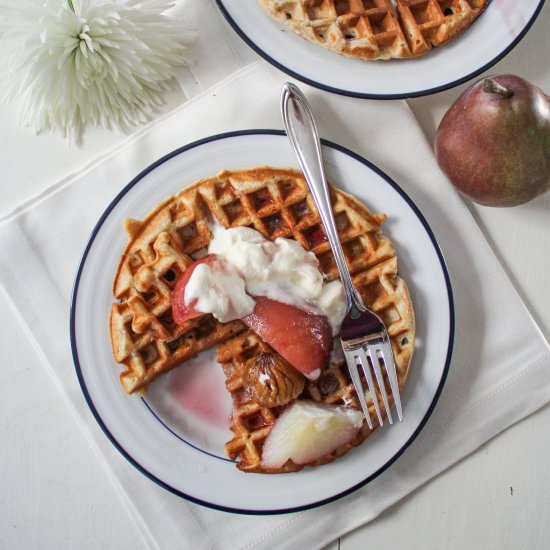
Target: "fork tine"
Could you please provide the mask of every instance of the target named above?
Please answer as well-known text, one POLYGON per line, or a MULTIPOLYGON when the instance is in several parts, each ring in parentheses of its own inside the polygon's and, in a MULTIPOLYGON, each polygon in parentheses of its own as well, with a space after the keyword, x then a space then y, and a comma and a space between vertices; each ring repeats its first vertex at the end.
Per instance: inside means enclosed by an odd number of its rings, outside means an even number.
POLYGON ((370 365, 363 347, 362 347, 357 350, 359 355, 358 354, 359 363, 361 364, 365 377, 368 389, 372 397, 373 402, 376 412, 377 416, 380 426, 383 426, 383 418, 380 409, 375 386, 370 369, 370 365))
POLYGON ((380 351, 390 385, 399 421, 403 421, 402 408, 396 370, 391 343, 385 340, 381 347, 380 351))
POLYGON ((378 354, 378 349, 380 348, 370 345, 372 346, 366 346, 366 351, 370 359, 375 375, 382 398, 382 399, 390 425, 393 424, 393 420, 390 407, 388 401, 387 394, 379 361, 378 354))
POLYGON ((368 407, 365 397, 365 393, 360 378, 355 359, 355 355, 353 352, 344 350, 347 365, 354 387, 359 399, 368 426, 372 431, 373 426, 368 407))

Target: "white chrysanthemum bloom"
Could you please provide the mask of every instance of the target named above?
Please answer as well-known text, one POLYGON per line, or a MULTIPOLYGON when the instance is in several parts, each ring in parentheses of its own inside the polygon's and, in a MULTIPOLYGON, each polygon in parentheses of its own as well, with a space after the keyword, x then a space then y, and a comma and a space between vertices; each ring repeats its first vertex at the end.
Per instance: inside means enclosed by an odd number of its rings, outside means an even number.
POLYGON ((127 128, 148 121, 155 109, 163 103, 162 93, 174 85, 174 69, 185 63, 186 46, 192 34, 183 28, 181 22, 169 17, 165 12, 174 5, 171 0, 12 0, 6 6, 6 0, 0 0, 0 34, 3 50, 6 99, 20 102, 22 121, 37 131, 45 129, 60 129, 66 134, 77 136, 85 125, 127 128))

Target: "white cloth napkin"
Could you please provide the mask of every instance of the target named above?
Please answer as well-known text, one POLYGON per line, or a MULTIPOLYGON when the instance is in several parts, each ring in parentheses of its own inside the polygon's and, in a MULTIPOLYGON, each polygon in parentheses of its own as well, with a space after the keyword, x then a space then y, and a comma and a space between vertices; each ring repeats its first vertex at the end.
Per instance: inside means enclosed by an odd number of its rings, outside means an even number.
POLYGON ((456 330, 455 349, 448 380, 436 410, 417 440, 391 468, 364 488, 335 503, 314 510, 283 516, 255 517, 228 514, 193 505, 166 492, 138 473, 111 447, 86 406, 72 364, 68 334, 69 301, 74 274, 91 229, 112 198, 136 174, 159 157, 187 142, 215 133, 248 128, 281 128, 278 97, 285 76, 259 61, 239 71, 134 136, 117 149, 18 209, 0 223, 0 283, 36 350, 89 437, 89 442, 117 487, 125 505, 151 547, 213 549, 288 549, 321 547, 342 534, 376 517, 379 513, 507 427, 550 401, 550 350, 461 199, 439 171, 432 153, 406 102, 368 102, 331 95, 303 86, 319 119, 321 134, 369 158, 402 186, 422 210, 434 230, 448 262, 456 300, 456 330))

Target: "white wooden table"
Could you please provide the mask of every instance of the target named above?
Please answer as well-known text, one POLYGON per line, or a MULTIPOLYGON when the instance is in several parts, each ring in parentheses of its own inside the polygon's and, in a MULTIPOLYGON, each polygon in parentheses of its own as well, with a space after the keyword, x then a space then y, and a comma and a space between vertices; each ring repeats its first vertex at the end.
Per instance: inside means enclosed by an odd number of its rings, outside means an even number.
MULTIPOLYGON (((23 333, 4 296, 0 296, 2 327, 0 331, 0 435, 0 548, 82 549, 115 548, 119 550, 145 548, 141 539, 73 418, 60 400, 58 392, 23 333)), ((457 549, 544 550, 550 545, 550 440, 547 428, 550 423, 550 406, 510 429, 366 526, 333 543, 329 549, 354 550, 369 548, 421 550, 433 548, 457 549)), ((474 214, 547 338, 550 334, 550 203, 550 192, 524 207, 500 210, 471 206, 474 214)), ((69 146, 56 136, 37 137, 18 127, 13 107, 0 105, 0 158, 2 169, 0 216, 43 189, 44 182, 54 182, 123 139, 120 134, 97 131, 88 133, 83 147, 69 146)), ((537 23, 518 48, 490 72, 520 74, 550 92, 550 67, 546 35, 550 26, 550 5, 546 5, 537 23)), ((439 119, 460 92, 461 88, 409 102, 431 140, 439 119)), ((176 91, 169 99, 168 109, 183 100, 176 91)), ((21 277, 32 277, 32 273, 22 273, 21 277)))

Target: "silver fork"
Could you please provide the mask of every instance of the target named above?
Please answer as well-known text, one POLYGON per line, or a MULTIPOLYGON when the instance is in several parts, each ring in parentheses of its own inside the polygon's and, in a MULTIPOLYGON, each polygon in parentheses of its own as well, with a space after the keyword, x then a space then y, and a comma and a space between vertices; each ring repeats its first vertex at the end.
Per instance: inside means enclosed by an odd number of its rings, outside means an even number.
POLYGON ((350 375, 368 425, 372 429, 373 425, 369 411, 365 392, 359 373, 359 366, 363 372, 368 392, 373 403, 379 424, 383 426, 383 417, 375 386, 376 382, 389 423, 394 424, 382 371, 386 372, 399 420, 403 419, 399 389, 393 354, 387 330, 381 318, 365 306, 352 281, 336 227, 323 166, 321 147, 318 131, 309 103, 300 89, 291 83, 286 83, 283 87, 281 101, 281 109, 286 130, 315 202, 326 232, 344 288, 347 301, 347 311, 341 329, 340 338, 350 375))

